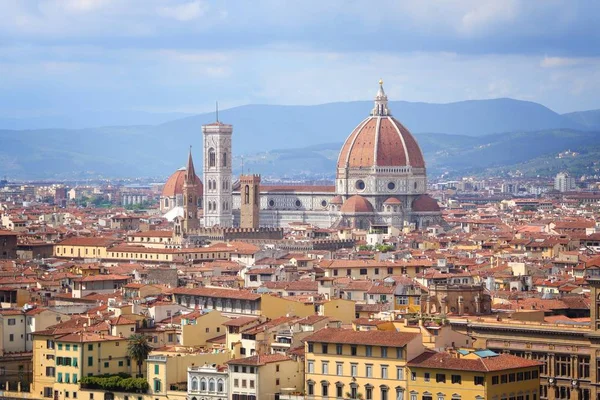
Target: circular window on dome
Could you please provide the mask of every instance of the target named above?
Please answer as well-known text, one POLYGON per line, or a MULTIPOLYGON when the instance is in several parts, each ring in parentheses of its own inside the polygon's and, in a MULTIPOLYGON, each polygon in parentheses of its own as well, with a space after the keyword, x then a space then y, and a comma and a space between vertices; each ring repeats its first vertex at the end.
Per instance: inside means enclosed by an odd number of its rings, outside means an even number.
POLYGON ((302 206, 301 205, 301 201, 300 200, 296 200, 295 202, 295 206, 298 207, 302 206))
POLYGON ((271 199, 268 203, 270 207, 274 207, 275 205, 275 201, 271 199))
POLYGON ((328 206, 327 205, 327 201, 326 200, 322 200, 321 202, 321 206, 324 207, 328 206))
POLYGON ((363 190, 365 189, 365 185, 364 181, 360 180, 357 180, 355 186, 357 190, 363 190))
POLYGON ((395 190, 396 186, 394 182, 389 182, 387 186, 389 188, 387 189, 391 191, 395 190))

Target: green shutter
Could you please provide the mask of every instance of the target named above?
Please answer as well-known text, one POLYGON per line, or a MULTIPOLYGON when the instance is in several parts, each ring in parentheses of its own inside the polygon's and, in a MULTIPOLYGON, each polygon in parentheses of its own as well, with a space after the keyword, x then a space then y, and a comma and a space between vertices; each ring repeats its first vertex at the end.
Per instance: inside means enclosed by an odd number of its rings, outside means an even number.
POLYGON ((88 358, 88 366, 93 366, 93 358, 94 357, 90 356, 88 358))

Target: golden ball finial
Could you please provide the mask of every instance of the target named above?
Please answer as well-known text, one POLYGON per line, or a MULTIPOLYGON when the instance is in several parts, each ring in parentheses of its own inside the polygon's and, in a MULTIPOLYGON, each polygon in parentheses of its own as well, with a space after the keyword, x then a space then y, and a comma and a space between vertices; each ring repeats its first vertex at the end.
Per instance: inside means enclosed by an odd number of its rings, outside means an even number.
POLYGON ((383 84, 383 80, 381 78, 379 81, 380 86, 381 85, 383 84))

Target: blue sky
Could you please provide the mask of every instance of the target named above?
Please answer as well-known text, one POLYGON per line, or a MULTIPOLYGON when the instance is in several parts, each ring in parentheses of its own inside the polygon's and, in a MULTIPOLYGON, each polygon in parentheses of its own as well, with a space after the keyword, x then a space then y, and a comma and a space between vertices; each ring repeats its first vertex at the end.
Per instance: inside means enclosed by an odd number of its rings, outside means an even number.
POLYGON ((137 110, 156 112, 201 112, 211 110, 216 99, 225 107, 254 103, 285 104, 309 104, 370 99, 374 95, 378 79, 383 77, 388 95, 393 100, 444 102, 486 98, 509 97, 539 102, 559 112, 600 108, 600 0, 463 0, 412 1, 320 0, 286 1, 127 0, 0 0, 0 108, 0 117, 21 117, 74 113, 80 111, 137 110))

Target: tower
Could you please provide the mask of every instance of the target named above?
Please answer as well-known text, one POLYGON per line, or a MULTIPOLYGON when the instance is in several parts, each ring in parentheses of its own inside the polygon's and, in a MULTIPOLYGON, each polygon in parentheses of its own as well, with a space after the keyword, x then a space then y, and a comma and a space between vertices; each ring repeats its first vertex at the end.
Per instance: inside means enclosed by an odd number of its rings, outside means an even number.
POLYGON ((240 227, 243 228, 259 229, 260 199, 260 175, 240 175, 240 193, 241 197, 240 208, 240 227))
POLYGON ((203 168, 205 187, 209 188, 204 193, 204 226, 209 227, 216 226, 227 227, 231 227, 233 223, 232 210, 232 179, 231 152, 232 144, 231 140, 232 132, 232 125, 222 123, 218 121, 211 124, 203 125, 202 128, 204 139, 204 170, 203 168))
POLYGON ((183 225, 183 232, 187 234, 188 233, 199 228, 198 207, 198 183, 196 179, 196 175, 193 162, 191 150, 191 145, 186 167, 185 178, 183 189, 184 208, 183 225))

